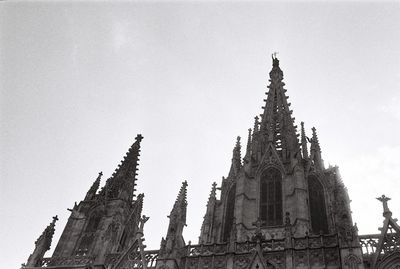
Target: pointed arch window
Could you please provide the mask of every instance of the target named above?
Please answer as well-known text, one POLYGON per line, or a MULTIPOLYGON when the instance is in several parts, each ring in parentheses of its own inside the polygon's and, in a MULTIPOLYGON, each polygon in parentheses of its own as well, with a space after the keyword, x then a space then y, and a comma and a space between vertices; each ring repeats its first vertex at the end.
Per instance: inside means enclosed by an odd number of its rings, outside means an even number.
POLYGON ((260 217, 263 222, 268 226, 277 226, 283 224, 282 205, 282 176, 279 170, 275 168, 270 168, 263 173, 260 179, 260 217))
POLYGON ((324 189, 320 181, 314 176, 310 176, 308 179, 309 201, 310 210, 311 226, 312 230, 314 234, 318 234, 322 233, 327 234, 328 232, 328 226, 326 210, 325 201, 325 196, 324 189))
POLYGON ((236 188, 236 184, 232 185, 228 193, 226 207, 225 215, 225 219, 223 237, 223 242, 224 242, 228 241, 234 222, 234 212, 235 206, 236 188))
POLYGON ((97 212, 93 213, 95 214, 92 214, 88 222, 84 232, 81 238, 78 249, 77 250, 77 254, 82 255, 86 255, 94 239, 95 232, 96 232, 100 223, 101 219, 101 215, 97 212))

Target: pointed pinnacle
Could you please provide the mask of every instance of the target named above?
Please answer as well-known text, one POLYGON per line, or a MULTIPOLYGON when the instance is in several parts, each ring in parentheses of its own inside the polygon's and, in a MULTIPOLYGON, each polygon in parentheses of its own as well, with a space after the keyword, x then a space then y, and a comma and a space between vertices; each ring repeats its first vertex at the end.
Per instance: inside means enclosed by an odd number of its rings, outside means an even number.
POLYGON ((258 133, 259 123, 259 117, 257 116, 256 115, 254 119, 255 119, 253 131, 253 136, 257 131, 258 133))
POLYGON ((187 188, 188 184, 186 180, 182 183, 182 185, 178 194, 178 196, 176 200, 176 203, 181 202, 187 203, 186 199, 187 197, 187 188))
POLYGON ((250 127, 248 130, 248 135, 247 146, 246 150, 247 149, 246 155, 250 153, 251 143, 252 130, 250 127))
POLYGON ((307 140, 306 137, 304 127, 304 122, 301 122, 301 142, 302 148, 303 158, 308 158, 307 140))
POLYGON ((318 151, 321 151, 317 134, 316 129, 315 127, 312 127, 312 141, 314 144, 314 145, 318 151))
POLYGON ((135 165, 135 170, 137 170, 137 167, 139 159, 140 153, 140 143, 143 138, 144 137, 140 134, 139 134, 135 137, 135 141, 129 149, 128 151, 121 162, 115 170, 113 174, 113 177, 118 176, 119 172, 130 167, 131 165, 129 164, 133 164, 134 167, 135 165))
POLYGON ((216 198, 216 189, 217 183, 215 182, 212 183, 212 188, 210 193, 209 200, 212 199, 216 198))
POLYGON ((240 141, 241 137, 239 136, 237 136, 237 138, 236 147, 240 147, 240 141))

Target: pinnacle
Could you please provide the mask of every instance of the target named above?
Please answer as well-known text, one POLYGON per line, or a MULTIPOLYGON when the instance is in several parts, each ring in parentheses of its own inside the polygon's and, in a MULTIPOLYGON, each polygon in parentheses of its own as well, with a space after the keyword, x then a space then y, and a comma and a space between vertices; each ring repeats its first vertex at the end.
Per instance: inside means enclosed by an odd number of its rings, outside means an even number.
MULTIPOLYGON (((269 78, 270 83, 268 86, 269 89, 261 117, 260 130, 267 140, 274 143, 277 150, 284 150, 287 152, 297 152, 299 149, 296 127, 294 124, 294 117, 291 116, 292 112, 289 108, 288 98, 285 93, 287 90, 282 87, 286 84, 283 83, 283 73, 279 66, 279 61, 274 54, 272 57, 273 63, 273 67, 269 74, 270 80, 269 78)), ((255 133, 256 129, 252 132, 255 133)))
POLYGON ((187 188, 188 184, 186 180, 182 183, 182 185, 178 194, 178 196, 176 200, 175 205, 178 205, 178 203, 182 203, 187 204, 187 199, 186 201, 187 195, 187 188))
POLYGON ((187 188, 188 184, 186 180, 185 180, 182 184, 172 210, 170 216, 175 215, 181 215, 183 219, 184 222, 186 222, 186 217, 187 197, 187 188))
POLYGON ((302 150, 303 158, 308 158, 308 157, 307 140, 304 128, 304 122, 301 122, 301 140, 302 150))
POLYGON ((247 159, 248 159, 250 154, 251 148, 251 144, 252 130, 250 127, 248 130, 248 137, 246 149, 246 153, 244 158, 247 159))
POLYGON ((258 133, 259 123, 259 117, 257 116, 256 115, 254 119, 255 119, 253 131, 253 136, 257 131, 258 133))
POLYGON ((99 187, 101 178, 103 174, 102 172, 99 172, 98 176, 88 191, 86 195, 85 200, 89 200, 93 199, 99 187))
POLYGON ((318 138, 317 134, 316 129, 315 127, 312 127, 312 141, 314 145, 318 151, 321 151, 318 138))
POLYGON ((217 184, 218 183, 214 182, 212 183, 212 187, 209 198, 209 202, 211 199, 215 199, 216 197, 216 188, 217 184))

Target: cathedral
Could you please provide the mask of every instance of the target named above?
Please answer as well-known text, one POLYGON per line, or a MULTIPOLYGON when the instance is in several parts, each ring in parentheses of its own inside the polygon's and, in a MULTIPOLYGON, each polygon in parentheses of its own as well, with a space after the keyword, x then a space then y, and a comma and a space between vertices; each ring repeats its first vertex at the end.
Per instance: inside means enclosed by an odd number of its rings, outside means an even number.
POLYGON ((249 128, 246 144, 242 143, 239 136, 233 149, 231 165, 228 175, 218 184, 213 182, 197 244, 186 243, 182 235, 186 220, 188 182, 183 182, 169 216, 169 223, 165 237, 160 239, 160 248, 156 250, 145 250, 143 228, 148 218, 142 214, 144 195, 135 193, 136 179, 143 136, 139 134, 119 166, 100 189, 101 172, 82 200, 74 205, 67 223, 51 257, 44 257, 50 247, 57 219, 56 215, 36 241, 34 250, 22 268, 87 269, 254 269, 340 269, 400 269, 400 227, 389 208, 389 198, 383 195, 377 199, 383 204, 383 225, 379 234, 359 235, 357 227, 353 222, 348 193, 337 167, 325 167, 316 129, 312 128, 308 137, 305 125, 302 121, 299 131, 295 125, 283 80, 283 73, 277 58, 273 55, 268 90, 261 117, 255 117, 253 128, 249 128))

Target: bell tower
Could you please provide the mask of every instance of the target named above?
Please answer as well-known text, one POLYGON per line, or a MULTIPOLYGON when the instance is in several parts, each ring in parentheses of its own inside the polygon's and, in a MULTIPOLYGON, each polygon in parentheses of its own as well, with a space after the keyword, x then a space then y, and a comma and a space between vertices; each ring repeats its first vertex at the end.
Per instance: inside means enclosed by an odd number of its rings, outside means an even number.
POLYGON ((217 187, 213 186, 205 215, 199 242, 206 243, 222 243, 231 241, 244 242, 254 237, 257 233, 267 239, 282 238, 289 233, 294 236, 330 234, 350 229, 352 222, 347 192, 340 178, 338 167, 325 168, 322 157, 320 144, 315 127, 311 128, 311 138, 307 137, 304 122, 301 123, 301 130, 298 132, 287 95, 279 61, 273 54, 267 95, 261 118, 256 115, 253 129, 249 129, 245 155, 242 160, 240 153, 241 146, 239 136, 233 151, 232 163, 227 177, 222 179, 220 199, 215 194, 217 187))

